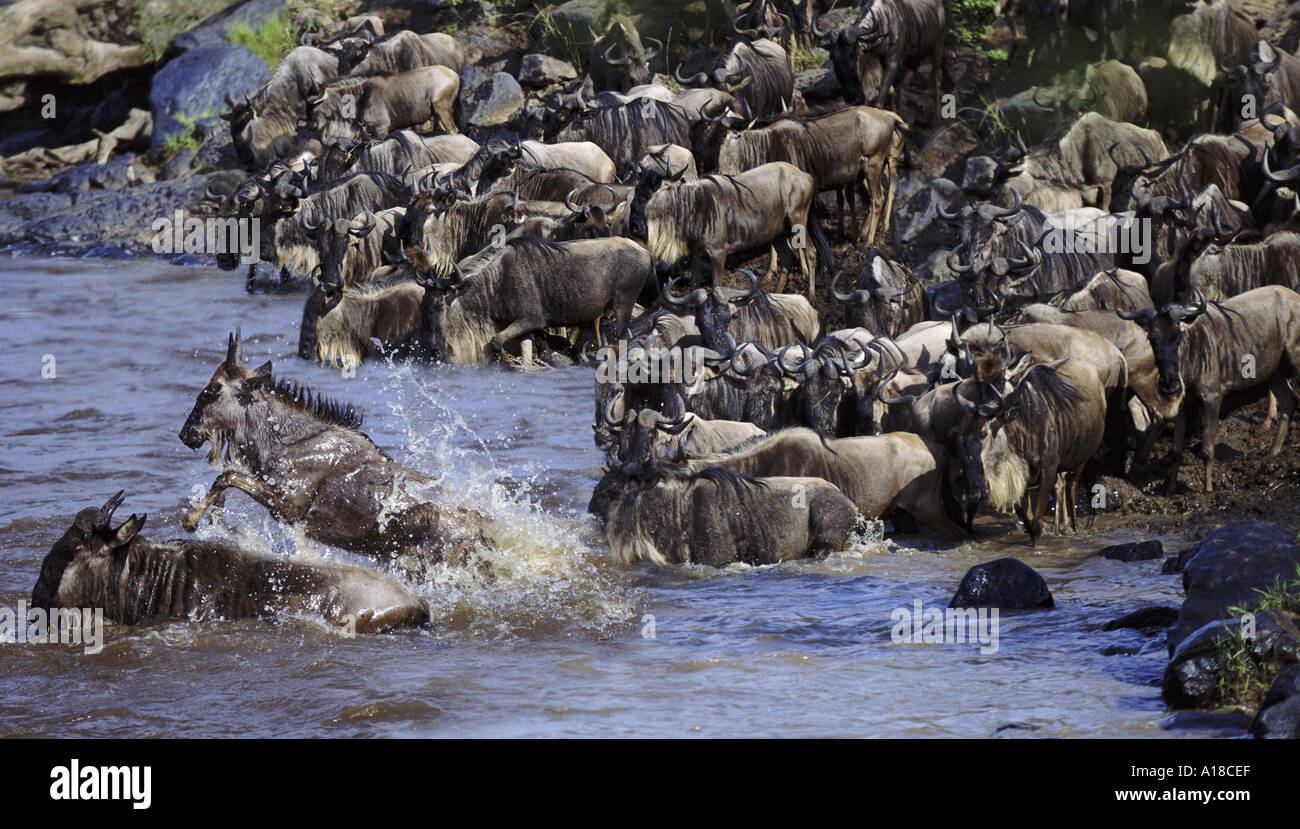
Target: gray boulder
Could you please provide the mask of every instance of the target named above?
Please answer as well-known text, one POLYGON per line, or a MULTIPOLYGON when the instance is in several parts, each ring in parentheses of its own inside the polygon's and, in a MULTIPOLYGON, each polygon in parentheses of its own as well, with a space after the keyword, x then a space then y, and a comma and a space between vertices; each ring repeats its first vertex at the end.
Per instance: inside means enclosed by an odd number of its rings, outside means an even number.
POLYGON ((497 73, 484 81, 465 99, 463 109, 467 122, 478 127, 498 127, 506 125, 522 112, 525 98, 523 91, 516 79, 505 73, 497 73))
POLYGON ((262 60, 246 46, 232 44, 195 47, 169 62, 154 76, 150 99, 153 116, 152 151, 157 154, 169 139, 187 134, 194 122, 225 112, 229 108, 226 101, 228 95, 238 98, 257 89, 269 79, 270 71, 262 60), (187 118, 191 127, 179 119, 187 118))

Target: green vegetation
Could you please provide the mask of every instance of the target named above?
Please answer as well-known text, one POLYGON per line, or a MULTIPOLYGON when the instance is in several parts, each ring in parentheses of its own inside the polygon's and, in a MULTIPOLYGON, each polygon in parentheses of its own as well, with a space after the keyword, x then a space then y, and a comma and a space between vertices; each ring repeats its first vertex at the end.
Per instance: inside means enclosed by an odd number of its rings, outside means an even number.
POLYGON ((282 57, 297 45, 297 36, 288 20, 280 12, 268 17, 260 25, 255 26, 246 21, 236 21, 226 28, 226 38, 231 43, 243 45, 250 49, 273 70, 278 64, 282 57))
POLYGON ((991 60, 1007 60, 1007 55, 1004 49, 989 49, 984 46, 984 41, 997 17, 997 0, 948 0, 948 29, 959 46, 979 51, 991 60))
POLYGON ((796 43, 792 49, 792 57, 795 74, 822 66, 830 55, 825 49, 815 46, 805 46, 796 43))
MULTIPOLYGON (((1276 673, 1257 657, 1252 639, 1239 627, 1229 636, 1217 644, 1227 664, 1219 678, 1218 696, 1221 705, 1255 709, 1276 673)), ((1295 580, 1285 583, 1279 578, 1269 587, 1255 589, 1262 599, 1252 608, 1233 607, 1228 610, 1238 618, 1272 609, 1300 615, 1300 565, 1297 565, 1295 580)))
POLYGON ((184 126, 184 131, 167 138, 158 153, 156 158, 152 159, 154 163, 160 165, 165 163, 186 149, 197 150, 201 143, 197 130, 197 123, 221 113, 214 111, 209 111, 194 115, 183 113, 176 113, 172 116, 184 126))
POLYGON ((160 59, 173 39, 193 25, 216 11, 210 2, 204 3, 197 0, 136 0, 136 26, 142 43, 150 60, 155 62, 160 59))

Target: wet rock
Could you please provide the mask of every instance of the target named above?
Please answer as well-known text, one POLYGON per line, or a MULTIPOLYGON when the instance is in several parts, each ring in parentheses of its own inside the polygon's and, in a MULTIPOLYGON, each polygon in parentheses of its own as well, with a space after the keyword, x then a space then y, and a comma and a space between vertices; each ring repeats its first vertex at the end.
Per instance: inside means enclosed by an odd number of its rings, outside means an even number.
POLYGON ((1099 551, 1098 555, 1103 558, 1124 562, 1146 561, 1160 558, 1164 553, 1162 543, 1158 540, 1150 540, 1141 542, 1125 543, 1106 547, 1099 551))
POLYGON ((960 122, 953 122, 934 131, 921 149, 913 155, 911 168, 901 177, 897 199, 898 203, 906 202, 918 191, 927 187, 938 178, 945 177, 954 179, 962 174, 964 159, 978 144, 975 136, 968 126, 960 122))
POLYGON ((1133 646, 1110 645, 1102 649, 1101 653, 1105 656, 1114 656, 1118 655, 1129 656, 1137 655, 1141 652, 1141 648, 1133 646))
POLYGON ((1181 551, 1176 555, 1165 560, 1162 567, 1161 574, 1166 575, 1177 574, 1182 572, 1186 563, 1199 547, 1193 547, 1181 551))
POLYGON ((179 152, 165 163, 160 170, 160 177, 164 179, 177 179, 193 174, 194 170, 195 152, 189 148, 179 152))
POLYGON ((100 245, 115 245, 134 255, 152 254, 153 223, 158 217, 171 217, 176 209, 192 210, 203 200, 210 175, 194 175, 179 180, 143 183, 128 188, 79 192, 74 200, 62 194, 34 194, 14 197, 0 202, 0 244, 19 242, 57 242, 72 252, 83 252, 100 245), (38 204, 46 208, 36 213, 38 204))
POLYGON ((181 266, 193 266, 205 264, 203 259, 193 254, 184 253, 173 257, 169 260, 170 264, 181 266))
POLYGON ((1260 709, 1250 727, 1251 733, 1260 738, 1300 739, 1300 665, 1293 665, 1280 673, 1273 681, 1261 702, 1260 709))
POLYGON ((243 23, 255 28, 262 26, 268 19, 278 14, 288 17, 285 0, 246 0, 209 17, 193 29, 178 36, 172 42, 170 49, 182 52, 201 47, 224 44, 228 42, 228 29, 232 24, 243 23))
POLYGON ((1042 576, 1018 559, 1007 557, 975 566, 966 572, 949 606, 955 608, 978 607, 994 607, 1005 610, 1054 607, 1054 601, 1042 576))
POLYGON ((1186 595, 1176 626, 1171 630, 1168 639, 1171 652, 1190 634, 1212 620, 1225 618, 1233 607, 1253 607, 1260 597, 1256 590, 1270 587, 1278 578, 1285 582, 1295 578, 1297 566, 1300 562, 1300 547, 1295 530, 1266 522, 1246 520, 1232 523, 1207 535, 1184 564, 1183 585, 1186 595))
POLYGON ((132 257, 120 247, 115 245, 103 245, 93 247, 84 254, 82 258, 97 259, 105 259, 124 260, 132 257))
POLYGON ((200 120, 196 125, 196 130, 201 136, 201 143, 194 157, 194 167, 198 170, 225 170, 242 169, 226 121, 219 117, 200 120))
POLYGON ((183 137, 190 133, 196 121, 218 115, 228 109, 227 95, 239 98, 256 90, 270 78, 270 71, 262 60, 247 47, 235 43, 196 47, 169 62, 154 76, 150 99, 154 119, 151 151, 159 153, 169 139, 183 137))
POLYGON ((467 122, 479 127, 498 127, 507 125, 523 110, 524 94, 518 82, 510 75, 503 73, 497 73, 486 80, 467 97, 464 107, 467 122))
MULTIPOLYGON (((590 45, 604 32, 615 6, 608 0, 569 0, 555 8, 547 15, 549 28, 553 28, 562 42, 566 41, 581 45, 590 45)), ((556 38, 545 29, 534 33, 538 40, 553 46, 556 38)))
POLYGON ((942 218, 938 210, 964 198, 960 188, 949 179, 939 178, 930 183, 928 187, 915 191, 911 197, 898 203, 895 213, 895 232, 905 244, 905 249, 912 255, 924 254, 926 250, 954 245, 958 238, 953 224, 942 218))
POLYGON ((832 69, 824 66, 806 70, 795 76, 795 89, 807 99, 833 98, 841 92, 839 83, 832 69))
POLYGON ((525 55, 522 60, 519 78, 520 83, 537 87, 544 87, 555 83, 572 80, 578 77, 577 73, 573 66, 569 63, 550 56, 534 53, 525 55))
POLYGON ((1200 708, 1214 706, 1226 701, 1220 699, 1221 682, 1233 672, 1233 665, 1227 650, 1244 643, 1248 658, 1262 666, 1274 666, 1277 670, 1300 661, 1300 631, 1291 615, 1275 610, 1267 610, 1254 616, 1254 638, 1241 638, 1242 618, 1212 620, 1184 638, 1171 656, 1162 680, 1162 696, 1174 708, 1200 708))
POLYGON ((30 182, 18 188, 19 193, 45 192, 66 193, 96 189, 112 189, 125 187, 134 182, 132 163, 135 158, 134 154, 125 154, 106 164, 88 162, 71 167, 45 181, 30 182))
POLYGON ((1123 629, 1134 629, 1149 635, 1165 630, 1176 621, 1179 612, 1176 608, 1165 606, 1150 606, 1138 610, 1106 623, 1102 629, 1108 631, 1123 629))

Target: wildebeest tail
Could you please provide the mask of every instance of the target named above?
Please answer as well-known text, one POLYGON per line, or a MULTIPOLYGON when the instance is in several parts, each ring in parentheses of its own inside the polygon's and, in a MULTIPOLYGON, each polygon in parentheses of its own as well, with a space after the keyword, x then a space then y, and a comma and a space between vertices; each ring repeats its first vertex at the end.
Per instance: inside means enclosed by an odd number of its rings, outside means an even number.
POLYGON ((808 214, 809 230, 817 256, 817 274, 824 284, 830 279, 834 272, 833 253, 829 242, 823 229, 817 200, 814 197, 808 214))

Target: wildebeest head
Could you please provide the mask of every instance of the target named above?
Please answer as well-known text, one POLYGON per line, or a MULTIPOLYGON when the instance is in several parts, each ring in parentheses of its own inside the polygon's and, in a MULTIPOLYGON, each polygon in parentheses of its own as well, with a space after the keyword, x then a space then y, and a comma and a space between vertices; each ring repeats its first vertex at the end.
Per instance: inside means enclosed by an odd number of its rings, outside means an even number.
POLYGON ((902 333, 903 326, 895 325, 921 298, 921 293, 909 273, 890 262, 879 248, 873 247, 868 250, 867 260, 859 273, 855 289, 847 292, 839 290, 837 283, 842 274, 837 274, 831 285, 833 295, 839 300, 846 303, 846 322, 849 327, 862 327, 878 334, 897 336, 902 333))
POLYGON ((1197 303, 1190 305, 1172 303, 1165 306, 1159 311, 1150 308, 1135 312, 1121 311, 1116 312, 1121 318, 1133 321, 1145 330, 1152 349, 1158 375, 1158 390, 1162 396, 1172 399, 1180 399, 1184 391, 1181 375, 1180 348, 1186 327, 1206 311, 1207 304, 1205 298, 1197 291, 1197 303))
POLYGON ((998 437, 1000 432, 1020 416, 1021 410, 1016 390, 1006 394, 1001 387, 1001 379, 997 378, 992 382, 967 382, 956 387, 955 396, 963 411, 958 425, 949 436, 950 447, 959 465, 963 484, 963 495, 970 505, 990 498, 990 490, 986 467, 986 453, 998 437), (975 396, 968 396, 972 390, 975 396))
POLYGON ((63 606, 88 606, 96 603, 82 594, 90 581, 74 578, 83 568, 99 572, 121 557, 119 552, 133 540, 144 524, 146 516, 133 514, 115 529, 110 525, 113 514, 124 500, 124 491, 120 491, 99 508, 85 508, 78 513, 71 526, 54 545, 43 561, 40 574, 32 592, 32 607, 48 609, 63 606), (60 591, 70 568, 74 577, 68 581, 66 590, 60 591))
POLYGON ((465 285, 463 272, 458 265, 453 265, 453 273, 449 276, 438 277, 433 275, 432 265, 427 254, 422 251, 406 250, 405 254, 412 266, 416 281, 426 289, 421 304, 421 320, 426 347, 432 360, 439 362, 451 362, 451 356, 444 329, 444 324, 447 308, 465 285))
POLYGON ((750 282, 749 290, 738 292, 719 286, 714 287, 711 291, 700 287, 685 297, 677 297, 672 292, 672 287, 681 277, 673 280, 665 288, 663 296, 665 303, 679 313, 693 312, 705 346, 721 352, 729 348, 728 333, 734 307, 743 306, 756 299, 761 293, 757 276, 752 270, 741 269, 750 282))
POLYGON ((344 262, 350 248, 358 240, 363 239, 376 230, 376 218, 367 208, 361 219, 355 221, 344 219, 324 223, 318 226, 304 223, 304 227, 311 239, 316 242, 320 257, 316 278, 327 295, 340 292, 347 282, 344 270, 344 262))
POLYGON ((350 74, 353 68, 365 59, 374 43, 374 33, 367 28, 358 32, 356 37, 350 37, 338 44, 338 73, 340 77, 350 74))
POLYGON ((226 356, 199 395, 179 434, 180 439, 189 449, 198 450, 206 441, 210 445, 208 457, 209 463, 215 466, 223 458, 230 460, 230 450, 244 442, 247 421, 245 411, 252 401, 252 396, 257 389, 269 387, 272 383, 272 365, 269 361, 251 371, 242 363, 242 343, 237 331, 229 337, 226 356))
MULTIPOLYGON (((843 342, 829 338, 818 344, 816 349, 797 364, 788 368, 787 374, 799 383, 793 398, 798 421, 824 437, 836 437, 840 432, 845 420, 855 418, 851 392, 853 374, 868 365, 870 358, 865 349, 847 355, 843 342)), ((789 366, 788 360, 782 364, 789 366)))

